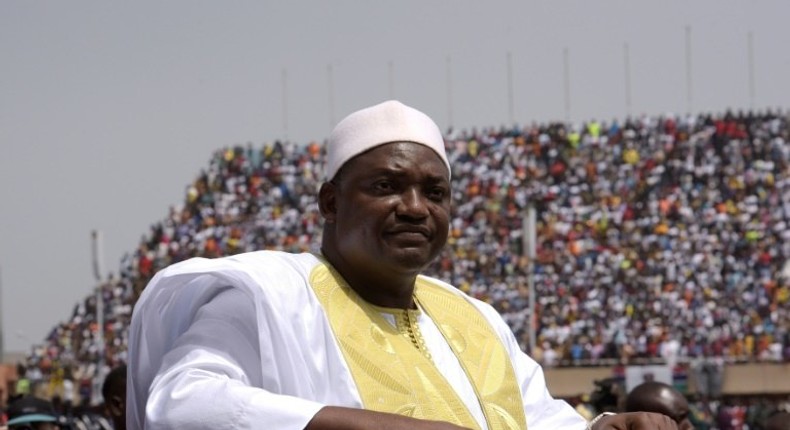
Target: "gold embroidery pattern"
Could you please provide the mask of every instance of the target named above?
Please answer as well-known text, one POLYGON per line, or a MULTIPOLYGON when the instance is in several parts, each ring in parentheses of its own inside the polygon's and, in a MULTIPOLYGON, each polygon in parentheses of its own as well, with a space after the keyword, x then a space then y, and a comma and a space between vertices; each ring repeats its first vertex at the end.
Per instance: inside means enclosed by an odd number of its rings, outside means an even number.
POLYGON ((396 325, 398 332, 403 336, 419 351, 429 360, 432 360, 430 351, 428 350, 418 324, 419 317, 422 312, 418 309, 398 309, 381 307, 369 304, 368 305, 381 312, 392 316, 396 325))
MULTIPOLYGON (((405 336, 398 328, 387 322, 378 309, 362 300, 328 264, 320 264, 310 274, 310 283, 323 306, 366 408, 420 418, 446 421, 471 428, 479 428, 476 421, 461 400, 430 359, 421 335, 405 336)), ((434 321, 442 321, 439 327, 468 375, 481 403, 490 429, 526 429, 526 424, 518 387, 505 349, 482 315, 465 300, 419 277, 415 291, 417 301, 434 321)), ((407 323, 409 327, 417 327, 416 319, 407 323)))
POLYGON ((471 381, 480 401, 490 429, 526 429, 526 422, 520 392, 508 354, 498 337, 482 314, 466 300, 439 286, 432 285, 428 279, 421 277, 416 281, 415 296, 418 302, 434 321, 441 321, 438 326, 443 335, 450 345, 471 381))

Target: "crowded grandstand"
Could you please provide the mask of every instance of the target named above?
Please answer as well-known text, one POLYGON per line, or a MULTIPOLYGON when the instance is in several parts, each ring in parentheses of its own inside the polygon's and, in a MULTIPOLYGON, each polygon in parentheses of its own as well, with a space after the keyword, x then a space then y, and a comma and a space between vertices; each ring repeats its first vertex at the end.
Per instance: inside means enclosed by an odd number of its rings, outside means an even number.
MULTIPOLYGON (((790 280, 783 270, 790 257, 790 132, 787 112, 775 111, 653 116, 578 124, 554 123, 446 132, 445 144, 452 167, 453 211, 449 244, 427 272, 494 306, 512 328, 524 350, 546 367, 679 363, 712 358, 724 363, 759 362, 790 362, 790 280), (526 258, 524 219, 530 204, 537 212, 535 261, 526 258), (530 315, 529 267, 534 267, 535 313, 530 315), (536 344, 529 345, 534 320, 536 344)), ((154 224, 101 288, 102 307, 91 294, 30 353, 22 371, 31 383, 57 387, 65 379, 73 380, 82 399, 95 398, 96 382, 112 368, 126 362, 127 329, 136 299, 154 274, 163 267, 194 256, 210 258, 263 249, 297 252, 317 252, 322 229, 317 201, 324 155, 322 144, 279 141, 262 145, 242 144, 215 151, 205 169, 186 187, 184 202, 170 208, 166 217, 154 224), (97 308, 103 309, 103 318, 97 318, 97 308)))

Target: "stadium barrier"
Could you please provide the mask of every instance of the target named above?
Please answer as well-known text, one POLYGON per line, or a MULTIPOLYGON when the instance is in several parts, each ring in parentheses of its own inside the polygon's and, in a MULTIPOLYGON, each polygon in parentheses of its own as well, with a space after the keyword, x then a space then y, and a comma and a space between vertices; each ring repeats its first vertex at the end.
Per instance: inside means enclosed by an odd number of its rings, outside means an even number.
MULTIPOLYGON (((790 363, 747 363, 743 364, 725 364, 723 368, 721 394, 726 396, 753 395, 790 395, 790 363)), ((548 368, 544 369, 546 379, 549 389, 553 396, 561 398, 571 398, 591 393, 596 390, 595 381, 600 381, 611 378, 624 378, 624 368, 620 366, 608 367, 580 367, 548 368)), ((676 372, 676 384, 684 388, 687 393, 697 393, 697 379, 692 371, 687 367, 683 367, 681 372, 676 372)))

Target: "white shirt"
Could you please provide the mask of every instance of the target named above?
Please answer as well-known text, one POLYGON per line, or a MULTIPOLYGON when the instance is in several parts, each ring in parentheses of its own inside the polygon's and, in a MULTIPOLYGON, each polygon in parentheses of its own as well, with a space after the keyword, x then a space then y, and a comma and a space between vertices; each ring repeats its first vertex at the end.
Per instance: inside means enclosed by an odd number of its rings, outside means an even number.
MULTIPOLYGON (((127 425, 129 429, 268 429, 301 430, 323 406, 363 407, 359 394, 324 312, 309 283, 310 271, 321 261, 312 254, 293 254, 271 251, 260 251, 219 259, 191 259, 160 271, 146 288, 135 308, 130 329, 127 389, 127 425)), ((552 398, 547 390, 542 370, 537 363, 521 351, 510 329, 493 308, 484 303, 464 295, 485 317, 499 336, 510 356, 521 393, 529 429, 584 429, 587 422, 566 403, 552 398)), ((457 360, 431 320, 424 313, 418 324, 436 364, 485 429, 484 418, 470 385, 457 360)), ((463 294, 449 285, 440 283, 458 294, 463 294)))

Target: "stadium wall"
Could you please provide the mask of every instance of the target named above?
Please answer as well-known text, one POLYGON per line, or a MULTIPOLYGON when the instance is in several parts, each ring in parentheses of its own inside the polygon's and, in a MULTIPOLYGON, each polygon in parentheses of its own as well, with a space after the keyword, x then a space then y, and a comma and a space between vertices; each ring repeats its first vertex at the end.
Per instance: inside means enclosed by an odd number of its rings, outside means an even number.
MULTIPOLYGON (((745 395, 790 395, 790 363, 751 363, 747 364, 735 364, 725 365, 723 370, 722 387, 722 395, 732 396, 745 395)), ((622 367, 572 367, 570 368, 550 368, 544 369, 546 380, 550 391, 555 397, 566 398, 571 398, 592 392, 596 390, 595 382, 609 378, 616 378, 622 375, 622 367)), ((688 371, 687 376, 687 392, 692 393, 697 393, 697 383, 693 372, 688 371)))

